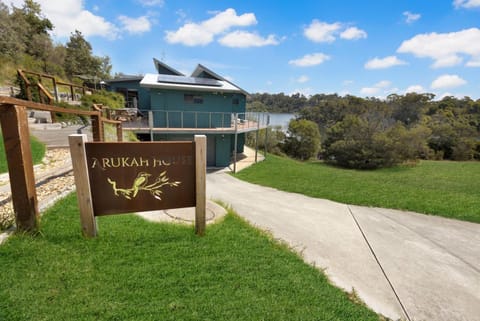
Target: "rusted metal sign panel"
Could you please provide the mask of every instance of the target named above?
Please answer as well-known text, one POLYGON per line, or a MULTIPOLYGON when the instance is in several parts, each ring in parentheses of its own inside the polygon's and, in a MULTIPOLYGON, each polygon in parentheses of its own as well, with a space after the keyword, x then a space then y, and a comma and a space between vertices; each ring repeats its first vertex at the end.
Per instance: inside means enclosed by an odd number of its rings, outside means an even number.
POLYGON ((195 155, 195 142, 106 143, 91 142, 85 144, 85 149, 92 200, 95 216, 124 213, 196 206, 195 155))

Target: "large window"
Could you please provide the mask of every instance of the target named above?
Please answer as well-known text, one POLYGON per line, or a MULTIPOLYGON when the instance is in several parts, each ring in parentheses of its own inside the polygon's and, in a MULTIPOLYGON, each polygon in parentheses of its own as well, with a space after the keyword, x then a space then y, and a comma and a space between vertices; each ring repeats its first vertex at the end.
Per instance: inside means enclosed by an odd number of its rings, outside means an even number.
POLYGON ((184 94, 184 101, 185 103, 194 104, 203 104, 203 96, 199 95, 188 94, 184 94))

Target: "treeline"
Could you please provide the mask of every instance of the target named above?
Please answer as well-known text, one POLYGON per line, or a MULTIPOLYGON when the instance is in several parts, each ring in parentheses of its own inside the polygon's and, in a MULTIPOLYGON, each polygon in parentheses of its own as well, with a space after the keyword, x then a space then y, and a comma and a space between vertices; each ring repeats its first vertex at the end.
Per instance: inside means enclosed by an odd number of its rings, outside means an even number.
POLYGON ((249 107, 272 111, 296 112, 299 118, 311 121, 317 124, 321 135, 321 148, 319 156, 329 163, 351 168, 375 168, 391 166, 408 160, 427 159, 467 160, 480 159, 480 100, 475 101, 467 97, 460 99, 453 97, 446 97, 435 102, 433 94, 408 93, 404 95, 391 94, 384 100, 373 98, 361 98, 353 96, 317 95, 307 98, 301 95, 293 96, 261 94, 255 94, 250 97, 249 107), (280 102, 290 102, 287 106, 281 107, 280 102), (274 101, 280 97, 280 101, 274 101))
POLYGON ((101 79, 109 79, 112 67, 109 56, 100 57, 93 55, 91 46, 79 31, 75 31, 65 45, 54 43, 49 33, 54 30, 54 26, 50 20, 43 16, 39 4, 31 0, 25 0, 23 6, 19 8, 14 6, 9 7, 0 1, 0 83, 14 83, 17 68, 49 74, 71 81, 80 82, 79 75, 84 75, 101 79))

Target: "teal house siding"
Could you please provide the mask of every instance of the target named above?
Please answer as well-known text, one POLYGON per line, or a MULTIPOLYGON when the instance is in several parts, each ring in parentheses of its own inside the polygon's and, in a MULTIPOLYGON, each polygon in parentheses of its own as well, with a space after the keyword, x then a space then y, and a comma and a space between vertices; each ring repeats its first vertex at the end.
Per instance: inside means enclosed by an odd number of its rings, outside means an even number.
MULTIPOLYGON (((202 65, 198 65, 191 76, 187 76, 158 60, 154 58, 154 64, 158 74, 147 74, 143 77, 133 76, 109 81, 109 90, 123 93, 127 98, 136 102, 143 115, 152 115, 154 132, 151 136, 153 140, 179 141, 193 140, 195 134, 205 134, 207 138, 207 166, 224 167, 230 165, 231 157, 235 149, 235 134, 231 134, 233 125, 242 123, 240 119, 245 119, 247 92, 202 65), (221 128, 229 129, 231 133, 225 134, 208 132, 202 133, 202 128, 209 129, 221 128), (166 133, 162 133, 162 129, 183 128, 183 132, 191 130, 189 134, 166 133), (135 100, 131 97, 136 95, 135 100)), ((241 133, 237 135, 237 144, 236 149, 239 153, 244 152, 245 134, 241 133)), ((132 107, 130 102, 128 107, 132 107)))
MULTIPOLYGON (((144 88, 140 86, 140 80, 113 80, 109 82, 109 90, 114 92, 118 92, 122 93, 127 92, 137 92, 137 108, 141 110, 150 110, 150 88, 144 88)), ((129 97, 125 97, 127 101, 129 97)), ((131 107, 133 106, 128 106, 131 107)))
MULTIPOLYGON (((173 91, 151 88, 151 101, 150 105, 154 116, 154 127, 185 128, 213 128, 230 127, 232 123, 232 113, 245 113, 245 98, 238 99, 236 94, 220 94, 203 92, 173 91), (234 104, 235 100, 243 101, 243 106, 239 104, 234 104), (189 97, 193 96, 193 102, 185 97, 189 97), (194 102, 199 99, 203 102, 194 102)), ((240 118, 244 118, 241 114, 240 118)))

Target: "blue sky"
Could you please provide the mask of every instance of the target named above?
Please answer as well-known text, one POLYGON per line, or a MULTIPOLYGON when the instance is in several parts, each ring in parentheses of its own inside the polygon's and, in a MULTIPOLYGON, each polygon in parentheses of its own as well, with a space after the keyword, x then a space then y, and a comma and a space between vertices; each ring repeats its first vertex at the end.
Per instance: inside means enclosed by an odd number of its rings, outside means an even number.
MULTIPOLYGON (((410 91, 435 93, 438 99, 445 95, 468 96, 474 99, 480 99, 480 0, 336 0, 298 1, 242 0, 235 1, 139 0, 37 0, 46 16, 55 24, 54 36, 57 41, 64 43, 75 29, 79 29, 93 46, 95 55, 107 55, 111 57, 114 71, 130 74, 141 74, 155 72, 152 60, 153 56, 178 70, 190 75, 197 63, 203 64, 251 93, 262 92, 291 94, 297 92, 309 95, 320 93, 334 93, 383 98, 392 93, 403 94, 410 91)), ((0 0, 20 6, 23 0, 0 0)))

